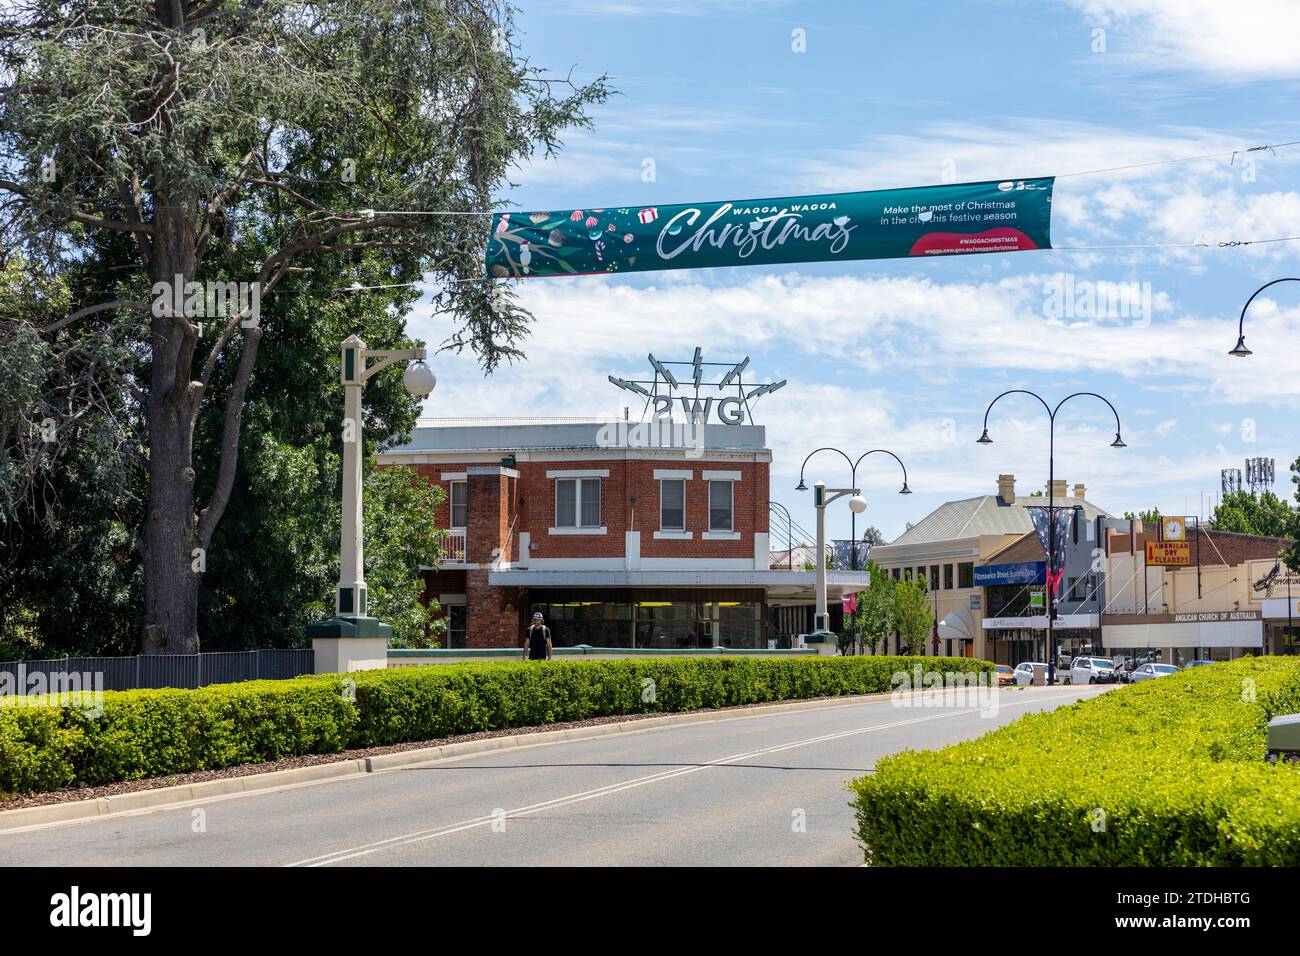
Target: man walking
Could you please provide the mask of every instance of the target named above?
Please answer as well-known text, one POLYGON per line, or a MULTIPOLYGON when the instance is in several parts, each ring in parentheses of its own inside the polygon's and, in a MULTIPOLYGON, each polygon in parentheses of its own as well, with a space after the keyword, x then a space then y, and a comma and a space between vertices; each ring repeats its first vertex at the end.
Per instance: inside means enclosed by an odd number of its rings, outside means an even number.
POLYGON ((550 629, 545 625, 542 612, 533 612, 531 625, 526 632, 523 648, 525 660, 549 660, 552 656, 552 642, 550 629))

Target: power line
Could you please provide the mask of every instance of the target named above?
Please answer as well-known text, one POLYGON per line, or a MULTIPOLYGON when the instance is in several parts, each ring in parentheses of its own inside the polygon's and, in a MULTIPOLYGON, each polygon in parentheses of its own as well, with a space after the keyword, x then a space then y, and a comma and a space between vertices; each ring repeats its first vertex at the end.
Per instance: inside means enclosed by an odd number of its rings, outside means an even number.
POLYGON ((1248 153, 1266 150, 1273 151, 1291 146, 1300 145, 1300 141, 1292 141, 1284 143, 1246 147, 1214 153, 1180 157, 1167 160, 1153 161, 1061 174, 1057 174, 1054 178, 1058 179, 1120 171, 1138 168, 1145 168, 1230 156, 1235 157, 1237 153, 1248 153))

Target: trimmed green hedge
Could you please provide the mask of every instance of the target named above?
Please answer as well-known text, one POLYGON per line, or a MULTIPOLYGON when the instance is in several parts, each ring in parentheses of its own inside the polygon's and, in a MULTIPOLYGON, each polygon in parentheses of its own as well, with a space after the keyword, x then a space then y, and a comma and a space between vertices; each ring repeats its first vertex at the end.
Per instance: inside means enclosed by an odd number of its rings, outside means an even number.
POLYGON ((854 657, 767 659, 647 659, 449 664, 210 686, 199 690, 144 690, 104 693, 102 714, 70 707, 0 705, 0 792, 48 791, 76 785, 93 785, 364 747, 603 716, 713 708, 753 703, 890 691, 892 675, 921 663, 929 670, 991 671, 989 662, 960 658, 854 657))
POLYGON ((1294 766, 1265 764, 1266 723, 1272 716, 1300 711, 1300 659, 1273 657, 1206 666, 1117 690, 1046 713, 1027 715, 976 740, 929 752, 904 752, 879 761, 873 774, 852 781, 859 841, 872 865, 1076 866, 1300 865, 1300 774, 1294 766))

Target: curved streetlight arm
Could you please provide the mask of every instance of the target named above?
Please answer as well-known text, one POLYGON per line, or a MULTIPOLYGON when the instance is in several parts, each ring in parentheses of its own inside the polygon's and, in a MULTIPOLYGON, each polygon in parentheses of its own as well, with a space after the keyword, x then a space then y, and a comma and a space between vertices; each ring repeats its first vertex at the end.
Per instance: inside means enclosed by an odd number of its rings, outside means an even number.
POLYGON ((853 464, 853 468, 854 472, 863 459, 869 455, 875 453, 883 453, 889 455, 895 459, 902 469, 904 480, 904 487, 907 487, 908 481, 906 467, 900 458, 890 450, 877 448, 879 449, 873 449, 863 453, 853 464))
POLYGON ((793 521, 792 516, 788 509, 782 504, 774 500, 768 500, 769 510, 775 510, 786 519, 788 535, 792 535, 793 527, 793 521))
POLYGON ((845 452, 840 449, 833 446, 824 446, 809 453, 801 466, 800 477, 800 483, 803 483, 805 475, 805 469, 808 461, 815 455, 823 451, 834 451, 842 456, 851 469, 851 472, 855 471, 855 465, 845 452))
POLYGON ((782 504, 774 500, 769 500, 768 503, 770 508, 775 509, 779 509, 780 512, 783 513, 788 523, 792 522, 792 518, 787 508, 782 504))
POLYGON ((779 502, 768 499, 769 511, 775 510, 779 509, 778 513, 783 514, 787 523, 787 560, 788 568, 792 570, 793 550, 793 520, 788 508, 779 502))
POLYGON ((1266 289, 1281 282, 1294 281, 1300 281, 1300 278, 1292 277, 1285 277, 1270 281, 1255 291, 1246 302, 1242 309, 1239 321, 1239 338, 1244 335, 1244 320, 1246 312, 1250 305, 1257 296, 1266 289))
POLYGON ((1055 416, 1052 409, 1042 397, 1033 391, 1022 389, 1013 389, 1004 392, 994 398, 986 409, 983 424, 984 431, 987 432, 987 424, 989 414, 995 404, 1002 398, 1011 394, 1026 394, 1038 399, 1048 413, 1050 418, 1055 416))
POLYGON ((361 370, 362 381, 367 381, 377 373, 400 361, 426 361, 428 352, 424 348, 395 350, 379 350, 363 348, 364 359, 379 358, 374 364, 366 364, 361 370))
POLYGON ((1052 413, 1053 419, 1056 413, 1066 402, 1075 397, 1085 396, 1089 396, 1097 398, 1103 401, 1111 410, 1115 417, 1117 428, 1117 437, 1122 430, 1119 416, 1115 407, 1109 400, 1095 392, 1082 391, 1074 393, 1065 397, 1057 404, 1056 408, 1052 413))

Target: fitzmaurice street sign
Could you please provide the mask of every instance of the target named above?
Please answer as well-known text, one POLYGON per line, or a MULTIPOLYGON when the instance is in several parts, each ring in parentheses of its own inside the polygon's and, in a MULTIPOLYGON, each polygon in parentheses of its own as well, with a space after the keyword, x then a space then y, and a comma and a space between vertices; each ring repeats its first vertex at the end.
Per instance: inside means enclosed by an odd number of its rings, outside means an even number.
POLYGON ((1049 249, 1053 177, 766 199, 494 214, 484 262, 489 277, 515 278, 635 272, 732 266, 940 256, 1049 249))

